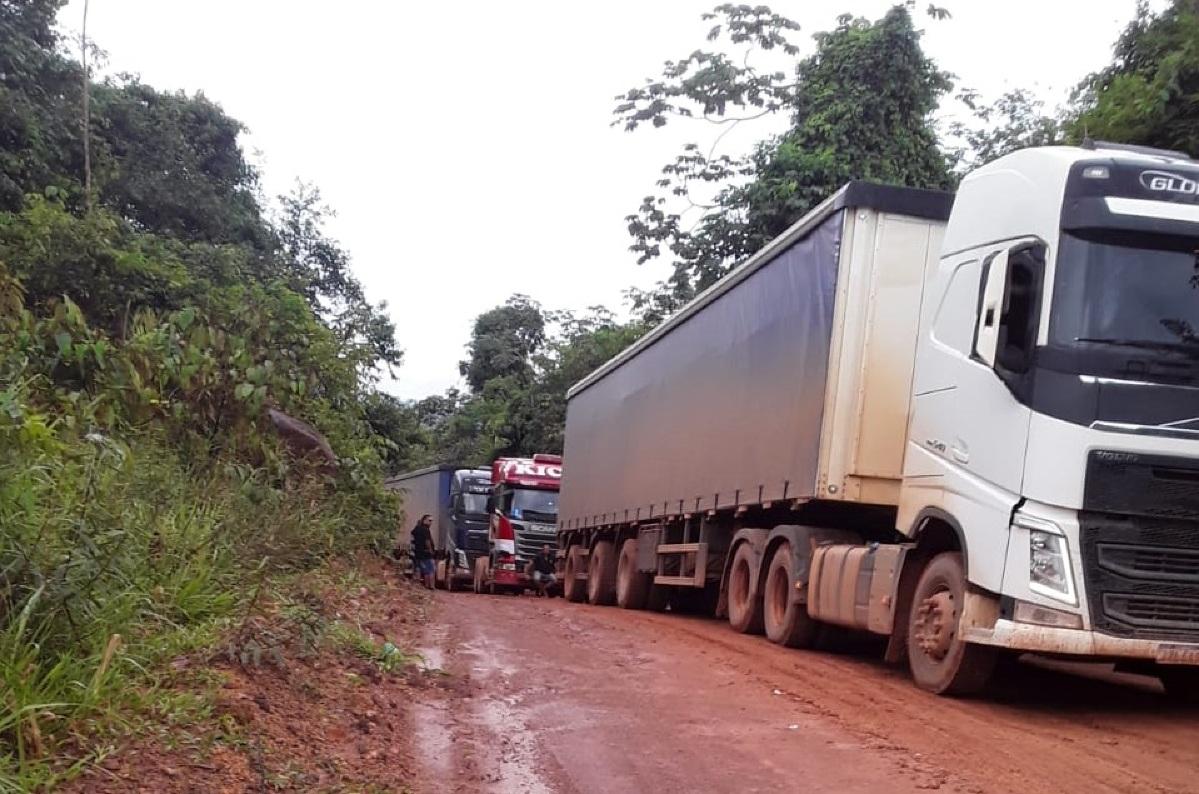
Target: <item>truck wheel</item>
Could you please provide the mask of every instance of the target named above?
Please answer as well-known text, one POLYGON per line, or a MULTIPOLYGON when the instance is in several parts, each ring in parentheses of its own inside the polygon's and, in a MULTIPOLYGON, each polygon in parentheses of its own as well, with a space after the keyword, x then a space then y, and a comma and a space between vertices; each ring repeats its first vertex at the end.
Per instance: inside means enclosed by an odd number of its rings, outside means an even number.
POLYGON ((615 584, 616 564, 614 546, 611 541, 602 540, 597 542, 591 552, 589 559, 589 569, 587 585, 588 601, 594 605, 610 605, 615 602, 616 592, 615 584))
POLYGON ((807 648, 812 646, 816 638, 819 623, 811 617, 807 611, 806 604, 796 603, 793 597, 795 576, 793 556, 790 543, 784 541, 775 551, 768 568, 763 597, 764 626, 767 637, 774 643, 793 648, 807 648))
POLYGON ((1169 699, 1179 704, 1192 705, 1199 705, 1199 668, 1189 667, 1180 667, 1162 666, 1157 669, 1157 674, 1169 699))
POLYGON ((761 634, 763 629, 762 600, 753 586, 754 578, 755 556, 749 543, 743 543, 737 548, 731 566, 728 583, 728 620, 731 627, 737 632, 747 634, 761 634))
POLYGON ((652 582, 650 575, 637 571, 637 539, 629 538, 622 543, 617 566, 616 599, 619 606, 626 609, 645 609, 652 582))
POLYGON ((996 649, 964 642, 957 635, 965 595, 966 583, 961 554, 957 552, 944 552, 933 557, 921 574, 917 584, 908 619, 908 658, 914 679, 921 688, 937 694, 965 695, 980 691, 987 684, 994 669, 997 657, 996 649))
POLYGON ((582 554, 583 550, 581 546, 576 545, 570 547, 567 556, 564 575, 563 588, 563 595, 569 602, 580 603, 586 600, 587 596, 586 580, 578 578, 582 565, 582 554))

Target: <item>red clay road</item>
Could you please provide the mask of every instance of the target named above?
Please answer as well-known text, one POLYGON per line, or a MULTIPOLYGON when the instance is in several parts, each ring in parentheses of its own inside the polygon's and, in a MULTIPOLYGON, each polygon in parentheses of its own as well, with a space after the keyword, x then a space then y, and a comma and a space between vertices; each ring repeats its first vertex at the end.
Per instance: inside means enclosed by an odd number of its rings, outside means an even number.
POLYGON ((418 792, 844 792, 907 792, 923 790, 978 793, 1123 792, 1199 792, 1199 713, 1169 703, 1154 680, 1024 663, 1007 666, 986 700, 952 700, 917 691, 903 669, 885 666, 872 648, 837 654, 780 649, 763 638, 737 635, 720 621, 522 597, 438 592, 425 650, 426 664, 446 670, 451 686, 412 707, 413 737, 423 770, 418 792))

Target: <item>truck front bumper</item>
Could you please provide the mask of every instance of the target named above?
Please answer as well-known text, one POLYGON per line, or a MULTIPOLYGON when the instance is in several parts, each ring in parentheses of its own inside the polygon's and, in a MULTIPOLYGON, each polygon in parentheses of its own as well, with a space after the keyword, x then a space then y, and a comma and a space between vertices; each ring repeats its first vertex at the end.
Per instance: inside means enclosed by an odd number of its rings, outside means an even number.
POLYGON ((1115 637, 1093 631, 1045 626, 999 619, 993 628, 968 628, 963 633, 963 639, 968 642, 999 647, 1026 652, 1115 659, 1137 659, 1157 662, 1163 664, 1199 665, 1199 642, 1188 643, 1115 637))

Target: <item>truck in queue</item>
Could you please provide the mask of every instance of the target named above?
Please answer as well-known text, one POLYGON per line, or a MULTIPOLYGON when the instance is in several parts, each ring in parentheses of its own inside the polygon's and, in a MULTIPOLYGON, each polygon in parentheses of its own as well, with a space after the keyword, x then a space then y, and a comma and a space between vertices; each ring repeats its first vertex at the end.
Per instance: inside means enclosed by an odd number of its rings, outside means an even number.
POLYGON ((1028 653, 1117 663, 1117 668, 1158 676, 1171 695, 1194 701, 1199 687, 1199 163, 1174 152, 1085 141, 1080 147, 1041 147, 1011 153, 964 176, 956 195, 860 182, 845 186, 661 325, 572 388, 568 396, 559 534, 567 599, 628 608, 707 609, 736 629, 791 647, 812 647, 828 631, 856 630, 886 636, 886 660, 907 663, 917 686, 944 695, 983 690, 1000 654, 1028 653))
POLYGON ((532 585, 525 568, 544 545, 556 546, 557 540, 558 500, 562 469, 562 457, 555 455, 537 454, 530 458, 499 458, 493 464, 491 472, 492 493, 488 501, 489 520, 488 553, 475 560, 474 589, 477 593, 522 593, 532 585))
POLYGON ((431 515, 433 523, 431 530, 436 550, 435 582, 438 586, 452 591, 472 581, 474 561, 488 551, 488 529, 487 500, 491 490, 489 470, 461 468, 453 465, 438 465, 390 477, 385 482, 385 488, 400 493, 402 501, 401 531, 408 532, 422 515, 431 515))

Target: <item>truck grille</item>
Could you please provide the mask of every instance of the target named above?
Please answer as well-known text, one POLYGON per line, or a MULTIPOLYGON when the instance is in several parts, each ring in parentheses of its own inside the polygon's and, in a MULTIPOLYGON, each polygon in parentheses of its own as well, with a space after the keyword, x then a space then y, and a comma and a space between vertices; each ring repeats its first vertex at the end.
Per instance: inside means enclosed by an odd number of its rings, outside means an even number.
POLYGON ((1095 451, 1089 456, 1083 511, 1080 515, 1080 552, 1094 629, 1111 635, 1138 639, 1199 640, 1199 460, 1151 455, 1095 451))
POLYGON ((1188 631, 1199 627, 1199 599, 1190 599, 1155 596, 1145 596, 1107 593, 1103 597, 1104 614, 1136 627, 1164 630, 1188 631))
POLYGON ((556 528, 552 525, 543 525, 521 524, 513 522, 513 526, 515 535, 516 555, 519 561, 526 562, 532 559, 541 549, 544 544, 556 545, 556 528))
POLYGON ((1097 543, 1098 565, 1106 571, 1126 577, 1183 582, 1199 582, 1199 550, 1194 549, 1153 547, 1108 543, 1097 543))

